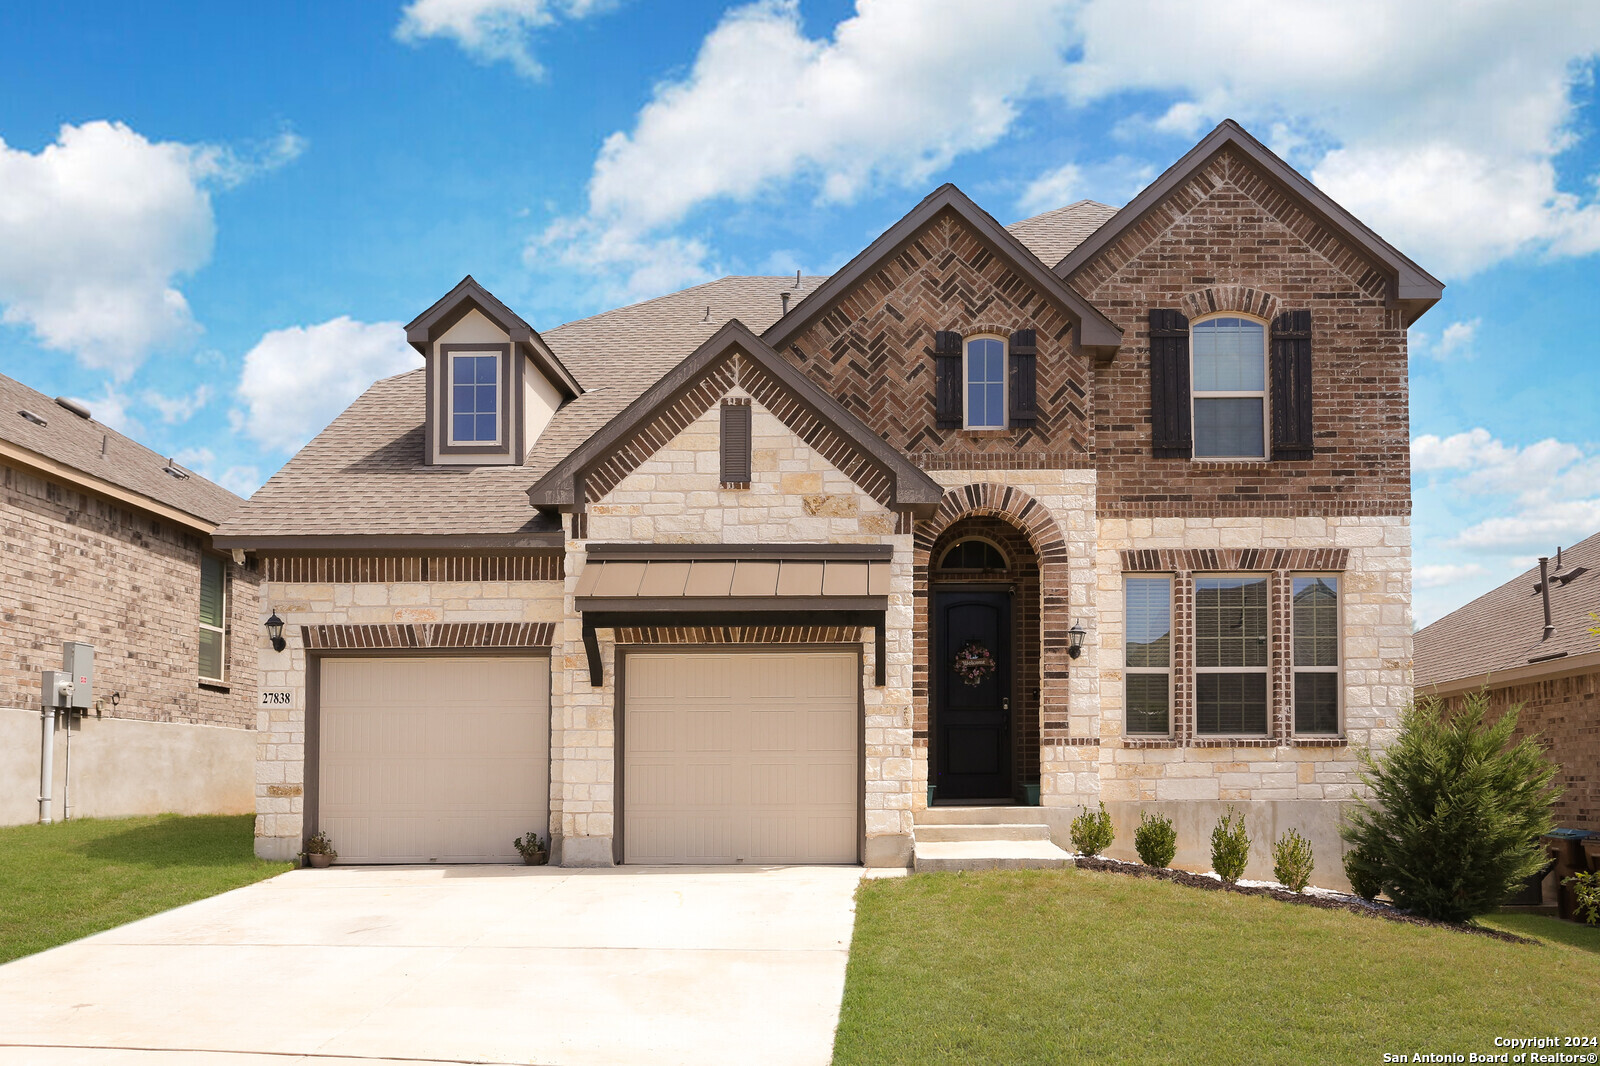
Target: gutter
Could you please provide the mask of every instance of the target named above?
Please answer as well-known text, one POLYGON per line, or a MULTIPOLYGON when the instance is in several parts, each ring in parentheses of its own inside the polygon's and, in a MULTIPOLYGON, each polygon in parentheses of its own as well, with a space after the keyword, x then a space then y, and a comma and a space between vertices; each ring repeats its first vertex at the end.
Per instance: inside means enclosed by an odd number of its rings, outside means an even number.
POLYGON ((1498 689, 1531 682, 1556 679, 1600 671, 1600 650, 1576 655, 1569 655, 1498 671, 1491 671, 1459 678, 1429 683, 1414 683, 1414 691, 1442 696, 1457 695, 1485 688, 1498 689))
POLYGON ((218 527, 216 523, 157 501, 151 498, 9 442, 0 440, 0 460, 17 464, 40 474, 69 483, 77 487, 140 509, 209 536, 218 527))

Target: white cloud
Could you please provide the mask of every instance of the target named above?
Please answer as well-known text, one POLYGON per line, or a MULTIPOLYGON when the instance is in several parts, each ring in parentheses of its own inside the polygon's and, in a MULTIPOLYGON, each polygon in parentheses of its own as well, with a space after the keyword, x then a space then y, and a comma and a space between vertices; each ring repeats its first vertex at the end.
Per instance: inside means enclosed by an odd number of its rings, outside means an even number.
POLYGON ((1416 589, 1430 589, 1446 587, 1466 579, 1483 576, 1487 572, 1481 564, 1472 563, 1468 564, 1435 564, 1418 566, 1413 568, 1413 584, 1416 589))
POLYGON ((1059 208, 1082 198, 1083 172, 1076 164, 1068 163, 1040 175, 1027 186, 1018 201, 1018 208, 1029 214, 1036 214, 1059 208))
POLYGON ((35 154, 0 143, 0 301, 5 323, 29 328, 43 346, 75 353, 83 365, 110 370, 118 380, 127 380, 150 349, 191 335, 198 330, 177 280, 203 267, 211 255, 215 228, 208 186, 230 186, 293 159, 305 143, 290 132, 245 152, 219 146, 153 142, 121 123, 94 121, 61 127, 56 141, 35 154))
POLYGON ((467 53, 482 63, 507 62, 521 75, 538 80, 545 71, 530 50, 530 41, 534 31, 551 26, 562 19, 581 19, 615 6, 612 0, 413 0, 404 9, 395 37, 410 44, 429 38, 451 38, 467 53))
POLYGON ((171 458, 181 467, 196 472, 240 496, 249 497, 263 482, 258 468, 251 465, 231 465, 221 471, 217 471, 217 457, 209 448, 194 447, 181 450, 171 458))
POLYGON ((1558 544, 1571 543, 1600 531, 1600 454, 1590 454, 1580 446, 1550 438, 1524 446, 1508 445, 1480 427, 1447 437, 1427 434, 1412 441, 1412 468, 1443 483, 1460 498, 1491 497, 1490 503, 1503 512, 1461 529, 1450 541, 1453 546, 1475 552, 1504 553, 1549 550, 1558 544))
POLYGON ((405 342, 403 327, 397 322, 364 323, 342 316, 316 325, 291 327, 269 332, 246 354, 237 396, 244 408, 234 412, 234 425, 267 448, 292 453, 308 441, 376 380, 420 366, 419 355, 405 342))
POLYGON ((1460 321, 1449 324, 1443 331, 1437 351, 1438 358, 1447 358, 1459 352, 1469 351, 1477 330, 1481 323, 1481 317, 1466 321, 1460 321))
POLYGON ((187 395, 167 396, 153 389, 144 391, 141 398, 145 404, 156 409, 160 414, 164 422, 169 424, 186 421, 207 404, 212 399, 212 390, 210 386, 202 384, 187 395))

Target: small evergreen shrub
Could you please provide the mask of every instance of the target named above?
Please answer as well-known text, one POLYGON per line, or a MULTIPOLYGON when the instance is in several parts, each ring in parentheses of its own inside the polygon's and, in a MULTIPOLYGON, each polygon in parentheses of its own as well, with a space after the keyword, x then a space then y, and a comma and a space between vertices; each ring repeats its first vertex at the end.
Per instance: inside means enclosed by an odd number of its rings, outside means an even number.
POLYGON ((1579 872, 1561 882, 1573 888, 1576 899, 1576 914, 1590 925, 1600 924, 1600 872, 1579 872))
POLYGON ((1287 831, 1273 844, 1274 874, 1279 883, 1295 892, 1301 892, 1309 882, 1314 866, 1313 850, 1309 841, 1292 828, 1287 831))
POLYGON ((1243 873, 1248 862, 1250 839, 1246 830, 1243 817, 1231 804, 1212 832, 1212 864, 1214 870, 1226 884, 1235 884, 1243 873))
POLYGON ((1135 834, 1135 847, 1141 861, 1147 865, 1158 868, 1170 867, 1176 852, 1176 831, 1171 820, 1164 816, 1144 812, 1141 816, 1141 822, 1135 834))
POLYGON ((1097 814, 1086 809, 1071 824, 1071 838, 1075 848, 1082 856, 1095 857, 1110 846, 1114 838, 1114 831, 1110 816, 1101 801, 1097 814))
POLYGON ((1376 899, 1382 889, 1381 879, 1375 866, 1360 848, 1350 848, 1344 855, 1343 864, 1346 875, 1356 895, 1370 902, 1376 899))
POLYGON ((1511 744, 1520 707, 1513 707, 1492 724, 1487 721, 1488 693, 1469 695, 1460 707, 1448 715, 1437 698, 1421 697, 1404 715, 1398 738, 1379 759, 1363 753, 1363 779, 1371 794, 1348 811, 1340 835, 1358 852, 1366 889, 1374 882, 1400 907, 1437 921, 1462 922, 1496 909, 1514 889, 1544 866, 1545 858, 1537 840, 1552 827, 1552 807, 1561 790, 1552 784, 1556 769, 1533 736, 1511 744))

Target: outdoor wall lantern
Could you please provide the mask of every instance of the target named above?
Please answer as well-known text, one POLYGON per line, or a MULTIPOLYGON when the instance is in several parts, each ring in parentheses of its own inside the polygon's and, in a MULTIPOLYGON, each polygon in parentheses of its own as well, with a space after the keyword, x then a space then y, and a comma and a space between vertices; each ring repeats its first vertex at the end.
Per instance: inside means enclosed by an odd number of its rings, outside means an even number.
POLYGON ((286 646, 286 641, 283 635, 284 621, 278 616, 275 610, 265 622, 265 627, 268 633, 271 645, 274 651, 282 652, 286 646))
POLYGON ((1075 621, 1069 631, 1069 644, 1068 653, 1071 658, 1075 659, 1080 656, 1086 633, 1080 621, 1075 621))

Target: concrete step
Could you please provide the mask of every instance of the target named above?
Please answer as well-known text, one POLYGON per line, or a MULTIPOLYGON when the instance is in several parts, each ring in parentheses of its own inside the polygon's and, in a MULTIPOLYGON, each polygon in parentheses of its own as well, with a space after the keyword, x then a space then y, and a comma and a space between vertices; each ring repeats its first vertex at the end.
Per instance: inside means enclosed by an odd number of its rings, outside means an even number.
POLYGON ((913 869, 917 872, 1008 869, 1045 869, 1067 867, 1074 862, 1070 855, 1047 840, 921 841, 915 843, 913 869))
POLYGON ((989 840, 1050 840, 1049 828, 1046 824, 1004 823, 1000 824, 920 824, 915 827, 916 841, 939 842, 989 840))
POLYGON ((926 825, 944 825, 1007 824, 1034 821, 1036 809, 1012 805, 991 806, 935 806, 914 812, 914 823, 919 826, 926 825))

